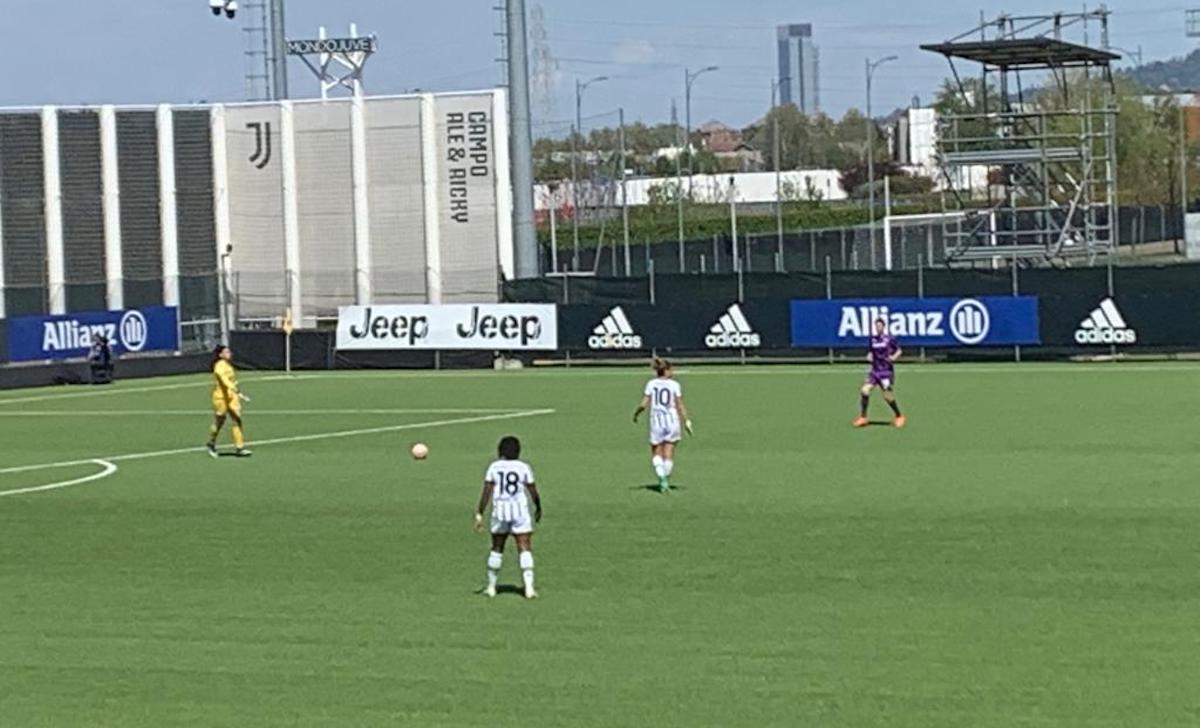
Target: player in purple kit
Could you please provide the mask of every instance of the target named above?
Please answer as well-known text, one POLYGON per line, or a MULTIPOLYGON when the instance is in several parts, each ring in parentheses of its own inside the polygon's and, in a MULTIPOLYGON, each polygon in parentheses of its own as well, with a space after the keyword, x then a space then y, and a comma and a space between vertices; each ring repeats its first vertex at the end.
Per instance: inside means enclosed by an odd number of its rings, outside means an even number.
POLYGON ((867 359, 870 363, 870 370, 860 392, 860 415, 853 423, 855 427, 864 427, 870 424, 867 414, 872 390, 877 387, 882 391, 885 400, 895 415, 893 425, 898 428, 905 427, 906 419, 901 413, 894 394, 895 372, 895 362, 902 356, 902 350, 895 338, 886 333, 886 322, 882 319, 877 319, 874 324, 875 332, 870 338, 867 359))

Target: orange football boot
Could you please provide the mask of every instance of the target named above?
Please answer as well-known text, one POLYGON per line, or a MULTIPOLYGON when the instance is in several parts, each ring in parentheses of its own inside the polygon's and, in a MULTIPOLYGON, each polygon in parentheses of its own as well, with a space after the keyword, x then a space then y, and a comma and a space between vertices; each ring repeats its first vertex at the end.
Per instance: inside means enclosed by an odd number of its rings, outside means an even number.
POLYGON ((869 423, 868 418, 860 416, 853 421, 853 426, 857 428, 861 428, 866 427, 869 423))
POLYGON ((907 420, 905 416, 901 415, 894 418, 893 425, 897 428, 901 428, 905 427, 907 420))

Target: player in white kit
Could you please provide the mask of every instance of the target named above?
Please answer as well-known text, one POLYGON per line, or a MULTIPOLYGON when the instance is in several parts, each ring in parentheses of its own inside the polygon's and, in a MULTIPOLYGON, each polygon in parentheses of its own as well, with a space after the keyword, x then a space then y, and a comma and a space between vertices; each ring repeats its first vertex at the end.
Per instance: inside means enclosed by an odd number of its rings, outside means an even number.
POLYGON ((649 438, 653 467, 658 478, 660 492, 670 491, 669 478, 673 469, 673 457, 675 446, 681 439, 681 422, 688 433, 692 434, 692 425, 683 402, 680 384, 674 380, 672 367, 666 360, 656 359, 652 362, 658 376, 646 384, 643 397, 633 415, 635 424, 643 411, 650 410, 650 429, 649 438))
POLYGON ((488 467, 479 502, 474 517, 475 530, 483 531, 484 516, 490 500, 492 506, 490 531, 492 544, 487 561, 487 585, 484 592, 488 597, 495 597, 498 574, 502 564, 503 552, 508 535, 513 535, 519 554, 519 562, 523 577, 525 598, 531 599, 537 596, 534 586, 534 562, 531 546, 531 538, 535 523, 540 521, 542 514, 541 502, 531 467, 520 459, 521 444, 516 437, 506 436, 498 443, 499 458, 488 467), (529 504, 530 497, 535 507, 531 515, 529 504))

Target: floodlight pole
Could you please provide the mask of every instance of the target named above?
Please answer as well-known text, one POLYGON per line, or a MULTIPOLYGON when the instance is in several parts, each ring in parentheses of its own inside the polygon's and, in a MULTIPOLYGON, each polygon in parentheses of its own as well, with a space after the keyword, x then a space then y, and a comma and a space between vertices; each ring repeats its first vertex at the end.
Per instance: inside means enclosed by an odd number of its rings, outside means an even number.
POLYGON ((273 50, 272 67, 272 100, 280 100, 289 98, 287 66, 287 54, 285 12, 285 0, 270 0, 270 29, 271 45, 273 50))

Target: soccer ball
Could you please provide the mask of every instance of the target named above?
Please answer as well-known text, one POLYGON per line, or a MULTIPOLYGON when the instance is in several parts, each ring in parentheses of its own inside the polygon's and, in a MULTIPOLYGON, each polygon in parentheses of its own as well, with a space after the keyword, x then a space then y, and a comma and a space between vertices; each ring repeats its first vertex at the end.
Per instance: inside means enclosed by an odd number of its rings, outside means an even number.
POLYGON ((411 455, 416 460, 422 460, 426 459, 429 453, 429 449, 427 445, 423 443, 414 443, 411 448, 411 455))

